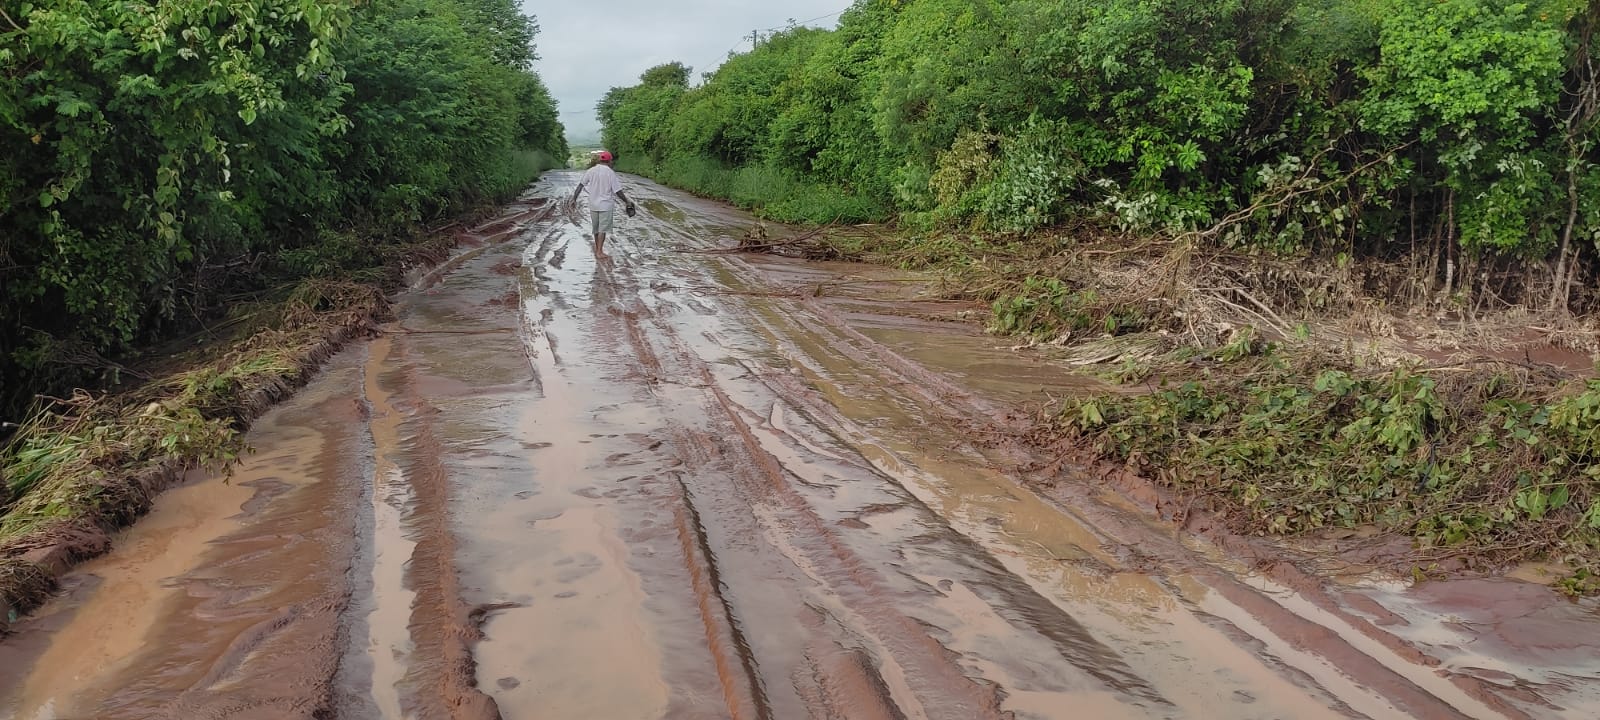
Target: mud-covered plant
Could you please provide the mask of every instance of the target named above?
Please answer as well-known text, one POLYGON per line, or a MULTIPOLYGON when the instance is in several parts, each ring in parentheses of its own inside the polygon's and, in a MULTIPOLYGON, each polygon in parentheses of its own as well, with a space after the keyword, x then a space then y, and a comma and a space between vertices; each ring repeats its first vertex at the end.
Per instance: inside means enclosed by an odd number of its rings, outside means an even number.
POLYGON ((1117 303, 1093 288, 1074 289, 1056 277, 1029 276, 1019 285, 1000 295, 992 304, 991 332, 1005 335, 1021 335, 1040 338, 1087 332, 1101 333, 1114 336, 1145 329, 1150 322, 1140 309, 1117 303))
POLYGON ((199 367, 151 382, 142 388, 116 397, 79 392, 34 415, 0 452, 0 476, 7 478, 6 502, 0 505, 0 559, 7 554, 9 543, 58 522, 86 522, 111 528, 127 521, 147 501, 135 478, 164 464, 221 469, 234 464, 245 449, 241 433, 244 420, 255 415, 305 373, 317 345, 383 311, 382 296, 376 289, 343 282, 315 280, 300 284, 273 311, 274 325, 237 342, 231 351, 199 367))
POLYGON ((1055 330, 1061 325, 1065 315, 1081 304, 1081 298, 1059 280, 1054 278, 1032 276, 1027 278, 1015 292, 1001 297, 993 302, 991 329, 998 334, 1040 334, 1055 330))
POLYGON ((1067 401, 1058 418, 1061 425, 1105 457, 1133 463, 1154 478, 1185 493, 1213 499, 1246 532, 1288 535, 1331 526, 1373 525, 1411 534, 1428 553, 1450 552, 1508 562, 1542 555, 1566 560, 1576 568, 1597 571, 1594 550, 1600 542, 1600 382, 1545 398, 1531 388, 1553 386, 1550 377, 1536 381, 1483 370, 1361 372, 1353 368, 1314 370, 1318 362, 1260 358, 1220 367, 1212 376, 1133 397, 1111 395, 1067 401))
POLYGON ((1216 357, 1224 362, 1233 362, 1246 358, 1270 352, 1271 344, 1261 340, 1253 326, 1245 326, 1234 331, 1228 341, 1215 352, 1216 357))
POLYGON ((0 459, 11 482, 12 503, 0 509, 0 543, 47 518, 65 518, 91 509, 109 474, 135 476, 163 459, 173 458, 189 464, 219 467, 235 462, 242 447, 230 416, 206 417, 197 406, 176 397, 142 406, 78 394, 55 412, 41 414, 21 432, 21 437, 0 459))
POLYGON ((1556 586, 1563 593, 1575 597, 1600 593, 1600 574, 1587 567, 1579 567, 1572 574, 1557 581, 1556 586))

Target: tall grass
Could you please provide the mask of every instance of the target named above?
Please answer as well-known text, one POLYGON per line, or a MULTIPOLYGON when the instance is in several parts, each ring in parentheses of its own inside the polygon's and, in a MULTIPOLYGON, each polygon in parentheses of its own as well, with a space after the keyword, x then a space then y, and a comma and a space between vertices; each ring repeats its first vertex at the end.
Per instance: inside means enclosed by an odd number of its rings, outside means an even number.
POLYGON ((648 177, 664 184, 702 196, 723 199, 756 212, 761 217, 782 222, 817 224, 837 222, 863 222, 879 220, 887 216, 886 209, 863 197, 857 196, 836 187, 802 181, 775 167, 763 165, 731 167, 711 158, 691 155, 677 155, 658 162, 645 158, 620 159, 618 169, 648 177))
POLYGON ((514 197, 540 176, 544 171, 565 166, 565 161, 557 158, 544 150, 518 150, 512 152, 502 164, 485 179, 484 190, 488 197, 496 201, 504 201, 514 197))

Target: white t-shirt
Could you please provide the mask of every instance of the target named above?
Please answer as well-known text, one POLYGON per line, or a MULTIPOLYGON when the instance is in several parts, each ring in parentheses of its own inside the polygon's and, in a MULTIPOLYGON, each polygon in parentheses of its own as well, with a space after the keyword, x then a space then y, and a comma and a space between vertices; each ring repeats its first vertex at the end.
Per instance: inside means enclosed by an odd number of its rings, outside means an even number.
POLYGON ((615 193, 621 191, 622 187, 618 176, 608 165, 598 164, 586 171, 581 182, 589 196, 588 204, 592 211, 606 211, 615 209, 615 193))

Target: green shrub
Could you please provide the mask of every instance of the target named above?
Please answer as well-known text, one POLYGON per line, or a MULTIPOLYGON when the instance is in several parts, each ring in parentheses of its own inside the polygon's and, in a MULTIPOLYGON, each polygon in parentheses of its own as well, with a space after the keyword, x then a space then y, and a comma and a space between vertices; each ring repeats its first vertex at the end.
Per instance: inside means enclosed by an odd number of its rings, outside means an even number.
POLYGON ((553 100, 531 67, 536 24, 510 0, 379 0, 355 4, 330 0, 262 0, 248 4, 166 0, 131 4, 113 0, 30 0, 8 5, 8 21, 0 23, 0 273, 0 414, 21 411, 35 393, 96 378, 62 371, 55 349, 72 348, 79 355, 114 354, 183 329, 220 308, 224 296, 283 281, 247 270, 267 266, 291 273, 321 274, 359 262, 361 241, 328 238, 389 236, 521 189, 549 161, 529 152, 564 158, 567 150, 553 100), (280 263, 253 263, 256 256, 280 257, 280 263))
POLYGON ((1566 191, 1600 177, 1600 123, 1587 101, 1596 86, 1588 46, 1599 16, 1582 0, 1500 3, 1483 0, 1276 0, 1243 4, 1236 0, 858 0, 831 31, 789 29, 730 59, 693 88, 688 67, 675 63, 651 70, 633 87, 613 88, 599 108, 608 147, 653 163, 693 156, 709 170, 679 174, 683 185, 785 218, 896 216, 916 229, 969 225, 1024 236, 1076 216, 1097 215, 1137 232, 1189 233, 1229 219, 1214 237, 1232 246, 1288 253, 1323 249, 1389 258, 1417 247, 1457 244, 1464 253, 1527 260, 1535 274, 1564 238, 1594 238, 1600 231, 1600 194, 1566 191), (760 174, 728 184, 716 167, 760 174))

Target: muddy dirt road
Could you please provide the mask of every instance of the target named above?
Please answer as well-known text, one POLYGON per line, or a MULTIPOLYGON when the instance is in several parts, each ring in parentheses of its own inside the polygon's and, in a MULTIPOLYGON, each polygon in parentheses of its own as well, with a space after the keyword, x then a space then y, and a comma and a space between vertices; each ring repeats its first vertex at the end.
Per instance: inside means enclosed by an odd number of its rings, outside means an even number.
POLYGON ((1377 583, 1299 593, 1147 520, 1129 505, 1068 482, 1047 498, 1020 485, 1018 468, 1035 460, 991 430, 1008 405, 1078 383, 949 318, 963 307, 923 300, 888 270, 705 253, 749 227, 749 216, 635 179, 641 215, 621 222, 610 263, 595 263, 584 235, 545 200, 569 193, 574 174, 552 173, 498 220, 472 231, 455 262, 419 281, 382 337, 347 348, 306 390, 262 419, 249 437, 256 452, 227 482, 203 477, 166 494, 113 553, 74 572, 63 594, 0 646, 0 718, 416 718, 420 719, 847 718, 1591 718, 1600 713, 1592 606, 1558 602, 1543 588, 1486 581, 1407 588, 1377 583))

